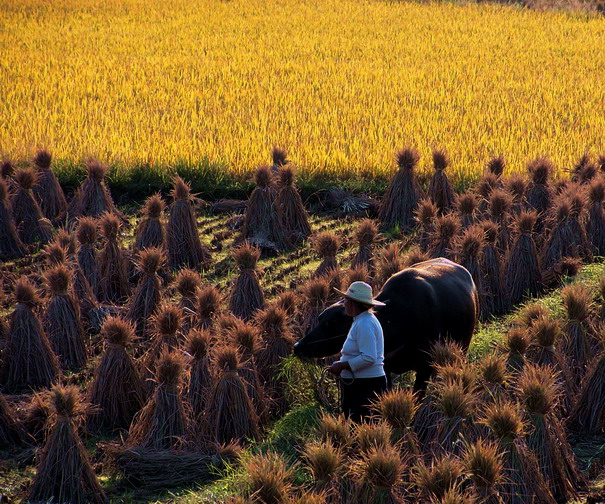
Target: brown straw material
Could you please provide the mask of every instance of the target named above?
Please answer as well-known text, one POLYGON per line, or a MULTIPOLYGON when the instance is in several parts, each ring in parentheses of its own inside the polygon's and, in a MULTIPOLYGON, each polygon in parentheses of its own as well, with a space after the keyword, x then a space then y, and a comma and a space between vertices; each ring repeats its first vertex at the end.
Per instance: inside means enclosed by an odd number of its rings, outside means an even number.
POLYGON ((415 218, 420 227, 419 245, 421 250, 427 253, 432 243, 432 239, 435 228, 435 221, 437 214, 437 208, 431 200, 427 198, 421 199, 415 212, 415 218))
POLYGON ((144 405, 145 399, 144 386, 136 366, 127 351, 127 347, 132 343, 135 337, 133 325, 118 317, 111 316, 106 318, 101 328, 101 334, 105 341, 104 351, 94 373, 94 377, 88 392, 88 398, 91 404, 96 407, 95 411, 89 415, 88 425, 91 430, 96 431, 127 429, 130 425, 136 413, 140 411, 144 405))
POLYGON ((3 388, 3 392, 14 394, 50 387, 59 376, 59 362, 53 351, 35 310, 36 305, 40 302, 34 286, 25 277, 21 277, 15 284, 15 297, 17 305, 10 317, 10 322, 8 336, 3 352, 0 367, 0 383, 3 388))
POLYGON ((509 302, 511 307, 518 304, 528 297, 537 297, 543 290, 542 275, 538 260, 538 253, 533 237, 533 231, 537 216, 535 212, 522 211, 516 218, 517 234, 507 258, 503 273, 509 302))
POLYGON ((307 239, 311 234, 311 229, 308 220, 308 216, 303 204, 301 197, 294 184, 295 178, 295 172, 291 165, 284 165, 279 167, 278 177, 279 188, 276 199, 276 205, 281 223, 286 232, 293 243, 299 243, 307 239))
POLYGON ((74 297, 72 286, 72 273, 65 265, 59 265, 49 269, 44 275, 46 286, 51 298, 43 317, 43 323, 50 343, 64 370, 78 370, 86 364, 87 358, 87 351, 84 330, 81 322, 79 306, 74 297))
POLYGON ((100 293, 100 284, 98 260, 96 250, 97 236, 97 220, 87 217, 83 217, 78 220, 76 232, 77 240, 79 244, 77 252, 77 261, 80 268, 87 280, 94 294, 98 297, 100 293))
POLYGON ((369 272, 373 272, 373 265, 374 261, 373 252, 373 246, 378 236, 378 227, 374 221, 370 219, 365 219, 360 221, 355 232, 355 237, 358 245, 358 249, 351 263, 351 267, 354 269, 358 267, 363 266, 367 268, 369 272))
POLYGON ((37 182, 33 189, 33 193, 39 204, 43 214, 47 219, 56 224, 65 219, 67 207, 65 195, 54 172, 50 167, 51 161, 51 156, 49 152, 43 150, 38 152, 34 159, 38 174, 37 182))
POLYGON ((450 162, 445 152, 436 150, 432 153, 434 169, 434 173, 428 189, 428 195, 436 206, 440 215, 445 215, 454 209, 456 202, 456 196, 451 186, 445 171, 450 162))
POLYGON ((105 241, 104 246, 99 255, 99 271, 100 275, 99 284, 99 298, 107 303, 116 304, 122 304, 127 300, 130 293, 130 287, 127 272, 126 261, 118 240, 119 236, 121 223, 118 217, 110 213, 104 213, 100 220, 100 229, 105 241))
POLYGON ((189 377, 187 385, 186 397, 191 407, 192 417, 199 425, 207 412, 207 406, 210 393, 214 385, 215 380, 209 354, 211 342, 211 334, 206 330, 191 330, 187 339, 185 349, 190 358, 190 365, 189 377))
POLYGON ((605 212, 603 205, 605 198, 605 179, 601 176, 591 181, 588 191, 589 205, 586 226, 587 237, 592 246, 594 255, 605 256, 605 212))
POLYGON ((67 213, 69 221, 72 222, 81 217, 87 217, 98 218, 105 213, 110 213, 122 218, 121 213, 117 210, 105 181, 108 171, 108 167, 93 159, 86 162, 86 166, 87 176, 78 188, 68 206, 67 213))
POLYGON ((6 400, 3 394, 0 392, 0 450, 11 450, 28 442, 28 437, 22 425, 18 420, 16 413, 6 400))
POLYGON ((328 275, 335 271, 339 270, 339 266, 337 261, 336 256, 341 244, 339 236, 331 232, 323 232, 313 237, 313 245, 316 252, 320 258, 321 262, 315 271, 313 276, 318 277, 328 275))
POLYGON ((257 247, 245 243, 232 250, 232 256, 240 271, 239 275, 235 280, 232 287, 229 303, 229 308, 234 315, 244 320, 250 320, 254 315, 257 310, 262 310, 265 305, 265 297, 259 281, 256 269, 261 252, 257 247))
POLYGON ((11 210, 19 237, 24 244, 31 245, 38 243, 45 244, 49 242, 52 238, 52 227, 50 221, 44 217, 39 205, 33 196, 32 189, 38 179, 37 173, 30 169, 21 169, 15 173, 15 180, 18 185, 17 191, 11 199, 11 210))
POLYGON ((23 257, 26 252, 26 248, 19 238, 12 213, 9 203, 9 190, 5 181, 0 178, 0 261, 16 259, 23 257))
POLYGON ((435 230, 432 236, 432 245, 428 253, 431 258, 436 258, 443 257, 453 259, 453 249, 454 239, 458 232, 459 231, 460 223, 457 217, 453 214, 449 214, 438 217, 435 224, 435 230))
POLYGON ((259 439, 258 417, 254 406, 248 394, 246 384, 239 374, 239 356, 236 348, 225 346, 216 350, 215 362, 218 372, 218 376, 208 403, 208 411, 213 412, 208 417, 210 438, 218 443, 243 442, 251 441, 259 439))
POLYGON ((173 186, 171 193, 173 200, 167 225, 167 242, 169 265, 171 269, 178 269, 185 267, 196 269, 205 269, 209 267, 211 260, 210 254, 206 247, 202 245, 199 237, 189 184, 177 175, 173 180, 173 186))
POLYGON ((498 225, 490 221, 485 221, 483 225, 485 240, 481 265, 483 280, 483 286, 484 290, 483 303, 481 307, 481 318, 486 319, 491 315, 502 315, 507 311, 508 307, 507 299, 503 283, 501 259, 500 253, 496 243, 498 236, 498 225))
POLYGON ((256 186, 249 198, 247 205, 240 239, 247 241, 263 249, 269 249, 280 252, 292 248, 292 244, 280 217, 280 212, 276 202, 277 198, 277 191, 273 179, 271 168, 266 166, 260 166, 255 173, 255 182, 256 186))
POLYGON ((376 267, 376 282, 379 284, 383 284, 393 275, 404 269, 404 263, 401 249, 401 245, 397 242, 393 242, 380 250, 377 255, 375 267, 376 267))
POLYGON ((168 450, 182 448, 191 442, 189 417, 181 397, 180 389, 185 362, 179 354, 164 351, 157 361, 155 374, 156 386, 154 393, 145 406, 135 418, 130 428, 125 447, 129 448, 134 447, 157 450, 168 450))
POLYGON ((141 251, 147 248, 155 248, 166 249, 166 230, 162 220, 165 204, 159 193, 155 194, 146 199, 141 212, 142 218, 136 230, 134 248, 135 251, 141 251))
POLYGON ((80 394, 75 386, 64 387, 58 386, 52 390, 50 397, 54 413, 51 427, 41 454, 34 480, 26 498, 26 502, 67 502, 75 504, 104 503, 109 502, 95 474, 87 451, 78 433, 79 419, 86 413, 86 405, 81 402, 80 394))
POLYGON ((129 304, 127 314, 127 318, 135 325, 137 334, 140 338, 148 334, 150 320, 157 308, 161 300, 161 285, 158 273, 166 263, 166 256, 162 249, 156 248, 150 248, 141 251, 136 261, 136 266, 141 275, 139 283, 129 304))
POLYGON ((196 310, 194 324, 195 328, 207 329, 213 327, 216 316, 220 313, 222 298, 220 291, 213 285, 204 285, 198 290, 196 298, 196 310))
POLYGON ((408 230, 415 227, 414 213, 419 202, 423 195, 422 190, 416 178, 415 171, 419 158, 418 152, 412 148, 408 148, 398 152, 396 158, 398 169, 391 181, 383 197, 379 210, 379 216, 382 226, 389 229, 397 227, 402 231, 408 230))

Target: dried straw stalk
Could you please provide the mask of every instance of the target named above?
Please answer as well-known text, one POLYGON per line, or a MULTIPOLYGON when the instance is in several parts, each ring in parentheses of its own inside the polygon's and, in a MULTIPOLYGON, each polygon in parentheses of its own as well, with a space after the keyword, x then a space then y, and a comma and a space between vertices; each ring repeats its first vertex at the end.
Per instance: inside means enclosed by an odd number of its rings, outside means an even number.
POLYGON ((21 169, 15 175, 15 179, 18 185, 18 189, 11 199, 11 210, 16 226, 19 237, 24 244, 31 245, 38 243, 45 244, 51 241, 52 237, 52 227, 49 220, 45 218, 39 206, 32 193, 32 188, 35 184, 38 178, 36 173, 30 169, 21 169))
POLYGON ((47 219, 56 224, 65 219, 67 204, 63 190, 54 172, 50 167, 51 161, 51 154, 43 150, 38 152, 34 159, 34 163, 38 172, 38 177, 37 182, 33 188, 33 193, 39 204, 43 214, 47 219))
POLYGON ((9 192, 8 187, 5 181, 0 178, 0 261, 4 261, 16 259, 23 257, 26 253, 26 248, 19 238, 12 213, 9 203, 9 192))

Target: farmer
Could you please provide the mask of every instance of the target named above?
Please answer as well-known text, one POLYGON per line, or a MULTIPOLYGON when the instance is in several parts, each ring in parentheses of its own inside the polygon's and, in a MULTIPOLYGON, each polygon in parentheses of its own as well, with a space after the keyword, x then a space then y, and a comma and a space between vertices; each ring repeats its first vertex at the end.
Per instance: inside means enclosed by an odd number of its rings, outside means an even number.
POLYGON ((340 359, 332 364, 326 371, 340 377, 341 396, 342 400, 341 407, 346 417, 357 423, 370 415, 369 405, 378 395, 387 389, 387 380, 383 366, 384 356, 384 345, 383 330, 380 323, 371 308, 375 306, 385 306, 382 302, 373 299, 371 286, 365 282, 357 281, 351 284, 346 292, 334 289, 344 297, 344 307, 348 316, 354 319, 343 346, 340 359))

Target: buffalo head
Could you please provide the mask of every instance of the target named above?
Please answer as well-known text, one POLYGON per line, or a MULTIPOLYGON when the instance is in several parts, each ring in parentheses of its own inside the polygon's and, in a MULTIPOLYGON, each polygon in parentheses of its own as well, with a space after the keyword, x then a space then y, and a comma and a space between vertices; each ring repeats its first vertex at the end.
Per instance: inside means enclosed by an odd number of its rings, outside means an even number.
POLYGON ((330 306, 319 315, 317 325, 294 345, 294 354, 299 357, 314 358, 319 358, 334 355, 340 352, 352 323, 352 319, 346 313, 342 301, 330 306))

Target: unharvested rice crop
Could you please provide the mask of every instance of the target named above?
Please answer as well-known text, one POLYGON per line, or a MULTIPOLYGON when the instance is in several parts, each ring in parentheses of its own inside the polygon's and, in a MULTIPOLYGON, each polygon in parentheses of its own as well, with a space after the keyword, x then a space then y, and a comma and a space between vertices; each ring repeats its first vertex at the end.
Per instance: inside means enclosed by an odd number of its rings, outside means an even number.
POLYGON ((272 145, 283 146, 304 175, 343 175, 358 172, 376 175, 392 172, 395 152, 404 145, 415 145, 421 154, 420 171, 430 170, 430 151, 444 147, 453 163, 448 172, 456 179, 477 174, 492 155, 504 154, 508 170, 520 170, 527 161, 539 155, 549 154, 559 169, 567 169, 586 151, 605 152, 605 85, 600 77, 605 19, 591 14, 532 11, 509 5, 392 2, 373 0, 177 0, 168 3, 142 0, 3 0, 0 6, 0 118, 0 156, 22 161, 31 158, 38 147, 51 149, 57 167, 71 167, 91 155, 123 170, 138 166, 166 167, 214 165, 240 175, 269 160, 272 145))

